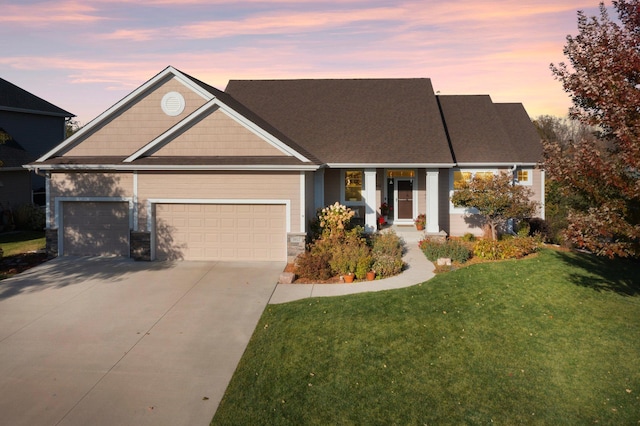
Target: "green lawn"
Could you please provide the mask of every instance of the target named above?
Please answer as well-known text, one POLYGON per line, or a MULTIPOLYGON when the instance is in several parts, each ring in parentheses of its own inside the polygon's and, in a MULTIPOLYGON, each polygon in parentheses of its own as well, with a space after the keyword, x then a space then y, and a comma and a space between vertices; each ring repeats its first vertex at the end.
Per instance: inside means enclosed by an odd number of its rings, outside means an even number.
POLYGON ((44 231, 18 231, 0 234, 0 246, 3 250, 3 255, 6 257, 27 252, 39 250, 45 248, 45 240, 44 231))
POLYGON ((333 298, 318 298, 267 307, 213 420, 214 425, 262 424, 277 425, 335 425, 512 424, 639 424, 640 415, 640 264, 547 250, 526 260, 479 264, 441 275, 423 284, 406 289, 333 298))

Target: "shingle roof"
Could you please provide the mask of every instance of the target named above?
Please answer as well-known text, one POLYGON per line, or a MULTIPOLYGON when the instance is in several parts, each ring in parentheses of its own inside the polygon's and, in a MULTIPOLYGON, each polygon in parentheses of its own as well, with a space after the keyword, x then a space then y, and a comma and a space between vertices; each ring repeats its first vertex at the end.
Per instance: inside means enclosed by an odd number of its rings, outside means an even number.
POLYGON ((36 156, 31 154, 25 150, 23 146, 18 143, 10 134, 0 127, 0 171, 10 169, 20 168, 25 164, 29 163, 36 159, 36 156))
POLYGON ((535 134, 535 129, 521 104, 494 104, 489 95, 439 95, 438 98, 456 162, 460 164, 479 163, 505 163, 536 162, 540 159, 535 154, 535 145, 540 146, 539 138, 532 138, 531 130, 535 134))
POLYGON ((0 171, 9 168, 18 168, 35 160, 36 156, 29 153, 18 143, 15 140, 11 139, 0 145, 0 171))
POLYGON ((539 135, 532 123, 524 107, 521 103, 497 103, 494 104, 503 125, 510 137, 511 144, 515 147, 518 155, 518 162, 535 163, 542 161, 542 147, 539 135))
POLYGON ((438 163, 449 164, 453 162, 430 79, 321 79, 317 80, 231 80, 225 91, 259 117, 324 163, 384 163, 395 164, 438 163))
MULTIPOLYGON (((449 167, 455 164, 537 163, 541 156, 541 144, 535 128, 521 104, 494 104, 488 95, 458 95, 436 96, 429 78, 400 79, 312 79, 290 80, 230 80, 224 92, 182 72, 169 67, 221 101, 229 107, 317 165, 381 165, 428 167, 434 166, 449 167)), ((148 166, 169 164, 222 166, 227 165, 310 165, 295 159, 247 157, 240 158, 142 157, 130 163, 148 166)), ((53 164, 79 164, 90 159, 52 159, 47 161, 53 164)), ((95 157, 92 164, 118 164, 124 159, 95 157)))
POLYGON ((34 95, 27 91, 1 78, 0 79, 0 110, 17 111, 35 113, 65 117, 75 117, 75 115, 58 107, 43 99, 34 95))

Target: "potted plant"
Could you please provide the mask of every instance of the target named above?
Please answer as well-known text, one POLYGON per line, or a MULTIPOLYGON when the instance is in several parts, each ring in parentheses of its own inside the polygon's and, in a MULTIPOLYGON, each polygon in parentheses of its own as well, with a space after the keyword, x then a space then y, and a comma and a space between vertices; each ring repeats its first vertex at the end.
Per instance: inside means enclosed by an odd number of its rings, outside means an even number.
POLYGON ((375 279, 376 273, 374 270, 370 270, 372 271, 368 271, 366 275, 367 281, 373 281, 375 279))
POLYGON ((380 206, 380 210, 381 216, 385 218, 385 222, 386 222, 388 214, 389 214, 389 205, 385 202, 380 206))
POLYGON ((416 227, 419 231, 424 229, 426 225, 426 215, 424 214, 419 214, 415 220, 414 221, 416 227))

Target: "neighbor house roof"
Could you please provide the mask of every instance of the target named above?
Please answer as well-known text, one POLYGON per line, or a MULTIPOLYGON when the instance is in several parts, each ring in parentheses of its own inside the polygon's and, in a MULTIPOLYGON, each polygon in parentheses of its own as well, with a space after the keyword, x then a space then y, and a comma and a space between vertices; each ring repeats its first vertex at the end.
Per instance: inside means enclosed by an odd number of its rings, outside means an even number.
POLYGON ((330 164, 378 164, 382 163, 397 164, 407 163, 416 164, 451 164, 453 161, 430 79, 320 79, 316 80, 231 80, 224 91, 259 117, 324 163, 330 164))
POLYGON ((33 113, 65 117, 75 117, 75 115, 58 107, 43 99, 1 78, 0 79, 0 110, 33 113))

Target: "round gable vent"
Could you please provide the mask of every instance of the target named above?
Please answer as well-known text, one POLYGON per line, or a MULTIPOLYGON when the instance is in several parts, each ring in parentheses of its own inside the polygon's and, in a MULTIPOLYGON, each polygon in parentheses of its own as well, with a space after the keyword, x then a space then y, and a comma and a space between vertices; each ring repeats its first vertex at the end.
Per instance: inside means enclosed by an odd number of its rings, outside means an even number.
POLYGON ((170 116, 176 116, 182 113, 185 107, 185 99, 180 93, 176 92, 169 92, 163 96, 161 103, 161 107, 164 113, 170 116))

